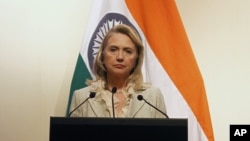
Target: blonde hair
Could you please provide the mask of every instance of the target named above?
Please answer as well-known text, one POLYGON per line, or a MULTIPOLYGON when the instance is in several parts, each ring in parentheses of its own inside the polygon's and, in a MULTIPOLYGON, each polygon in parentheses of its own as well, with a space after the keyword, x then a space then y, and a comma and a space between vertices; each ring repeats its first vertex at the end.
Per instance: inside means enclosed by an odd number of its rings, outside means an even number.
POLYGON ((130 75, 127 80, 126 83, 126 84, 131 83, 134 85, 134 89, 137 90, 143 89, 142 88, 143 82, 143 78, 141 70, 143 62, 144 52, 144 47, 140 38, 136 31, 131 27, 127 25, 121 24, 119 24, 110 29, 107 33, 103 40, 98 52, 94 61, 93 68, 94 74, 96 78, 96 80, 87 81, 88 86, 89 85, 93 82, 95 82, 99 80, 104 80, 102 81, 107 82, 107 74, 103 63, 104 57, 103 51, 106 46, 108 42, 108 41, 113 34, 114 33, 120 33, 128 36, 132 41, 135 45, 137 53, 137 58, 135 63, 135 67, 131 70, 130 75))

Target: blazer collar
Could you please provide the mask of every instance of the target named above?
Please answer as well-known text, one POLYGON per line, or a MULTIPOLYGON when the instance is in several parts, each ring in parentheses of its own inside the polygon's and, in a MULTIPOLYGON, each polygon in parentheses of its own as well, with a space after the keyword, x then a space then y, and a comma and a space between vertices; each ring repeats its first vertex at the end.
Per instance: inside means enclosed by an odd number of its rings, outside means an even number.
MULTIPOLYGON (((104 91, 103 92, 104 83, 103 81, 99 81, 93 85, 92 86, 90 90, 96 92, 96 96, 93 100, 89 100, 90 106, 91 107, 93 112, 95 113, 96 117, 108 117, 109 115, 109 114, 106 109, 106 105, 101 96, 101 95, 104 91)), ((146 102, 140 101, 137 98, 138 95, 143 95, 144 99, 147 99, 148 97, 147 93, 145 93, 146 88, 142 89, 138 91, 135 91, 132 86, 128 86, 128 93, 132 95, 131 96, 130 103, 129 102, 127 117, 133 118, 140 109, 145 103, 146 102)))
POLYGON ((109 115, 109 114, 106 110, 106 105, 104 101, 101 96, 101 94, 102 93, 98 92, 96 93, 96 97, 92 100, 89 101, 90 105, 91 108, 94 113, 95 113, 96 117, 108 117, 109 115))
POLYGON ((144 94, 144 90, 142 91, 134 92, 131 97, 131 99, 128 109, 128 113, 127 117, 133 118, 133 116, 134 118, 136 114, 141 108, 145 103, 146 102, 140 101, 137 99, 138 94, 139 95, 144 95, 142 96, 146 99, 148 98, 148 94, 147 96, 145 92, 144 94))
MULTIPOLYGON (((136 92, 132 94, 131 95, 130 104, 129 102, 127 117, 130 118, 134 118, 136 114, 141 108, 145 103, 145 102, 141 101, 140 102, 137 98, 137 96, 141 94, 141 96, 142 94, 145 100, 146 98, 147 100, 148 96, 147 94, 143 92, 140 92, 136 93, 136 92)), ((95 113, 96 117, 108 117, 109 115, 109 114, 106 110, 106 105, 104 101, 98 98, 100 97, 97 96, 101 96, 97 94, 96 97, 98 99, 89 100, 90 106, 91 107, 93 112, 95 113)))

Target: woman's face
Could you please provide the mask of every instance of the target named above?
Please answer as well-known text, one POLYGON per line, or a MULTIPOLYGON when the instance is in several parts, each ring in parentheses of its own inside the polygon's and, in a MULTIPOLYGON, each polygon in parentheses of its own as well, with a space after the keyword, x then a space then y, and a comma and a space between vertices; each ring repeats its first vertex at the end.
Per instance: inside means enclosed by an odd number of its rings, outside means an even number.
POLYGON ((108 78, 109 77, 111 76, 118 77, 128 78, 132 69, 135 67, 137 57, 137 53, 136 48, 134 44, 130 38, 127 35, 119 33, 113 33, 113 34, 109 39, 105 48, 104 49, 103 54, 104 52, 104 58, 103 62, 106 68, 108 78))

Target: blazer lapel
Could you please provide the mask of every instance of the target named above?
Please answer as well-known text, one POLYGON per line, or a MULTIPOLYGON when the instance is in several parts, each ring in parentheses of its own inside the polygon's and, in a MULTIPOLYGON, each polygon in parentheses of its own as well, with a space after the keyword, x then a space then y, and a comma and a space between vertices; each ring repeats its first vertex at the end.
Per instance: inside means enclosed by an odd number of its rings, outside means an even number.
POLYGON ((97 99, 91 100, 89 101, 91 108, 93 112, 96 116, 97 117, 107 117, 109 116, 105 109, 106 105, 103 103, 105 102, 100 99, 98 97, 97 99))
MULTIPOLYGON (((129 93, 131 93, 131 98, 128 109, 128 113, 127 117, 134 118, 136 114, 142 107, 145 103, 142 99, 140 102, 137 98, 138 95, 143 95, 144 99, 148 99, 148 94, 144 91, 134 92, 136 91, 130 90, 129 93)), ((108 117, 110 116, 108 112, 106 111, 106 107, 105 102, 101 99, 100 94, 97 93, 96 96, 96 98, 92 100, 89 100, 89 103, 92 111, 96 116, 97 117, 108 117)))
POLYGON ((128 112, 128 116, 126 116, 131 118, 135 117, 136 114, 141 108, 145 103, 143 100, 141 101, 138 100, 137 97, 139 94, 143 95, 144 98, 147 99, 147 95, 143 94, 143 92, 139 93, 135 93, 131 95, 131 100, 129 106, 128 112))

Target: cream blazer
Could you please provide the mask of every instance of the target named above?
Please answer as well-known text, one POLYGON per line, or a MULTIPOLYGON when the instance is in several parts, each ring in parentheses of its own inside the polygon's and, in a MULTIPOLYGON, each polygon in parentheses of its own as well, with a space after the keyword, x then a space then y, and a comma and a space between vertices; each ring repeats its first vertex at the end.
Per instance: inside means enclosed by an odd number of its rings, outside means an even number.
MULTIPOLYGON (((159 88, 154 87, 150 87, 138 92, 134 90, 132 94, 131 92, 131 97, 130 102, 128 107, 127 118, 166 118, 164 115, 153 108, 142 100, 140 102, 137 98, 138 95, 142 95, 144 99, 159 109, 163 112, 166 113, 166 109, 164 99, 162 94, 159 88)), ((84 104, 75 111, 72 113, 71 117, 111 117, 109 113, 106 109, 106 105, 104 101, 100 100, 100 93, 96 93, 96 97, 88 99, 84 104)), ((71 111, 80 104, 86 99, 87 99, 91 91, 89 86, 75 91, 72 98, 71 106, 70 111, 71 111)))

